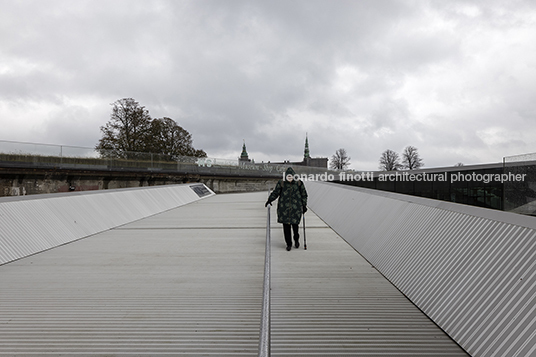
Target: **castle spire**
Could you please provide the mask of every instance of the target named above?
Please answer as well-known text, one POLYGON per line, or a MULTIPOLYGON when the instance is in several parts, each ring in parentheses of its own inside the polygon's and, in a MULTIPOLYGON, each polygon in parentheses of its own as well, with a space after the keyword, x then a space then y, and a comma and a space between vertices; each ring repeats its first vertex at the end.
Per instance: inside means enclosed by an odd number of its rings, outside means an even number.
POLYGON ((310 158, 309 150, 308 137, 306 132, 305 148, 304 151, 304 159, 306 159, 310 158))
POLYGON ((244 140, 242 150, 242 152, 239 159, 240 162, 251 162, 248 155, 245 142, 245 138, 244 140))
POLYGON ((240 158, 243 159, 248 159, 248 154, 246 149, 245 140, 246 139, 244 139, 242 151, 240 158))

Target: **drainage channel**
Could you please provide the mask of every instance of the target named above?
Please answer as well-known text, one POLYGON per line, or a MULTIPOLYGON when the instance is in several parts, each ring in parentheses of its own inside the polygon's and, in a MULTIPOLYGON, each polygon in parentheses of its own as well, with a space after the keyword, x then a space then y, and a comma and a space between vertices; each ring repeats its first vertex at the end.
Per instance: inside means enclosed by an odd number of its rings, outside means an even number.
POLYGON ((271 245, 270 222, 270 205, 268 205, 267 210, 266 238, 265 259, 264 273, 263 296, 261 322, 259 341, 259 350, 258 357, 266 357, 270 356, 270 288, 271 290, 270 281, 271 259, 271 245))

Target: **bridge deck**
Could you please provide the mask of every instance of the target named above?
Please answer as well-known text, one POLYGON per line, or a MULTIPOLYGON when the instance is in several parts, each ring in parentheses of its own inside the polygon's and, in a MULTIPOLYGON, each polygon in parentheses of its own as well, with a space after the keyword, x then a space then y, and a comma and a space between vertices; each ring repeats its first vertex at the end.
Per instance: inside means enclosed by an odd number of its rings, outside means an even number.
MULTIPOLYGON (((257 354, 262 292, 266 212, 263 206, 267 193, 219 195, 175 209, 26 258, 0 266, 0 355, 38 355, 69 356, 126 355, 253 356, 257 354)), ((467 355, 356 252, 310 211, 306 215, 308 250, 285 250, 280 226, 272 213, 272 356, 356 355, 461 356, 467 355)))

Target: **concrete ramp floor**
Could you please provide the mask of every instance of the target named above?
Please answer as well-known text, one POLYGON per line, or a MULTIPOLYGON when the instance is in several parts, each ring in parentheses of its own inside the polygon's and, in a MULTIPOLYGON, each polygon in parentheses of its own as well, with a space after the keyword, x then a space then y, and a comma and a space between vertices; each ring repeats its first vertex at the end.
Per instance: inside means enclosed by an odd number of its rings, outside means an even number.
MULTIPOLYGON (((262 298, 266 210, 263 206, 268 193, 246 193, 214 196, 62 246, 0 266, 0 356, 257 356, 262 298)), ((276 224, 275 206, 272 210, 272 356, 465 356, 464 352, 347 244, 310 211, 306 215, 308 250, 298 249, 286 252, 281 226, 276 224)))

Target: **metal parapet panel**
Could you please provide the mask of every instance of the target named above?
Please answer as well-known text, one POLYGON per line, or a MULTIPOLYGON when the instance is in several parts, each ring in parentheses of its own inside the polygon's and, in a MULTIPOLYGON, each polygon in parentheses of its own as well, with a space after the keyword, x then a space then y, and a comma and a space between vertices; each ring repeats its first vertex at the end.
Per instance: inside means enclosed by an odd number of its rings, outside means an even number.
POLYGON ((315 212, 346 240, 436 323, 473 356, 530 356, 536 353, 536 226, 535 218, 409 196, 319 182, 308 182, 306 186, 310 194, 309 204, 315 212))
POLYGON ((76 192, 78 193, 35 195, 0 199, 0 265, 33 254, 100 232, 176 207, 213 195, 215 194, 203 185, 196 184, 175 185, 111 190, 76 192))

